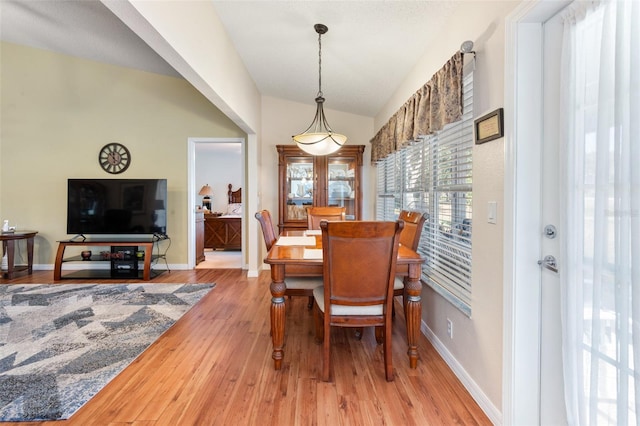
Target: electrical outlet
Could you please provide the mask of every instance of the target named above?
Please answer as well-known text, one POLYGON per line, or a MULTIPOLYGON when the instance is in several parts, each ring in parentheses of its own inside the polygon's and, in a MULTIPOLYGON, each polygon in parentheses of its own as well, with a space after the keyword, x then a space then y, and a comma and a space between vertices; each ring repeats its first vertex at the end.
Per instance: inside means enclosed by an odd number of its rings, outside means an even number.
POLYGON ((453 338, 453 327, 452 322, 451 320, 447 318, 447 336, 448 334, 449 338, 453 338))

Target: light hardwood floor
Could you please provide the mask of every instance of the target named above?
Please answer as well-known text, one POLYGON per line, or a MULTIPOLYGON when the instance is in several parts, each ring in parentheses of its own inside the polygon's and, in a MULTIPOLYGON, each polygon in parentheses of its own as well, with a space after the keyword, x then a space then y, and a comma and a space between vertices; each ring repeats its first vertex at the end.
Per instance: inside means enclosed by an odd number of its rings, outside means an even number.
MULTIPOLYGON (((282 370, 276 372, 273 367, 269 322, 269 272, 262 272, 259 278, 247 278, 244 271, 238 269, 174 271, 157 276, 152 282, 193 283, 216 282, 217 286, 127 368, 67 421, 13 424, 22 426, 35 425, 386 425, 490 425, 489 420, 425 338, 421 337, 419 344, 419 360, 417 369, 409 369, 401 304, 397 300, 393 336, 393 358, 395 382, 385 381, 381 346, 377 345, 372 330, 366 330, 361 341, 354 339, 352 330, 339 328, 332 330, 332 383, 321 382, 321 346, 314 343, 313 314, 306 308, 307 298, 287 299, 285 356, 282 370)), ((20 275, 11 281, 0 279, 0 283, 52 283, 52 271, 36 271, 32 276, 20 275)), ((124 280, 100 280, 101 284, 124 280)))
POLYGON ((242 268, 242 251, 226 251, 205 249, 205 260, 196 265, 196 269, 238 269, 242 268))

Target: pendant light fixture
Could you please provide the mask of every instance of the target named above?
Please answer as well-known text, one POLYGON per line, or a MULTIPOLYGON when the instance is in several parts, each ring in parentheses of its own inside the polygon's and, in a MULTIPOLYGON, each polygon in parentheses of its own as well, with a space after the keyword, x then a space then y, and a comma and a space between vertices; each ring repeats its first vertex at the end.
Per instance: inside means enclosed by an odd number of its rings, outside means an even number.
POLYGON ((328 31, 327 25, 319 24, 315 24, 313 29, 318 33, 319 55, 319 89, 315 100, 317 107, 313 121, 310 125, 303 133, 293 136, 293 139, 299 148, 312 155, 325 155, 333 153, 340 149, 347 139, 344 135, 333 132, 328 123, 324 114, 323 107, 324 100, 321 84, 321 36, 328 31))

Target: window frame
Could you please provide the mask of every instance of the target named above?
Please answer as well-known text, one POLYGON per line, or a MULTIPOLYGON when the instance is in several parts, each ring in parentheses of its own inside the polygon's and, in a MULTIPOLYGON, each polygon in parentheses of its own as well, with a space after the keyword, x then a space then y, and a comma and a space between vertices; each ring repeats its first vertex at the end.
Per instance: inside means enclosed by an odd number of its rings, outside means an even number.
POLYGON ((472 173, 474 137, 473 126, 473 70, 466 70, 463 80, 463 115, 459 121, 447 125, 441 130, 431 135, 421 136, 404 147, 377 162, 376 172, 377 176, 376 220, 397 220, 401 210, 417 211, 428 214, 417 251, 426 259, 422 269, 422 281, 467 315, 471 316, 472 250, 472 202, 473 198, 472 173))

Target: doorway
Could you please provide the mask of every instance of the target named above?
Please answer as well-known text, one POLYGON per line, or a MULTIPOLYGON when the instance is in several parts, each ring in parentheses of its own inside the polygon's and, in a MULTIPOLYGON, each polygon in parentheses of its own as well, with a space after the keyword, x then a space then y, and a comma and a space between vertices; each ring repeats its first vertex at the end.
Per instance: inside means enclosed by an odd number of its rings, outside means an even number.
MULTIPOLYGON (((210 211, 222 214, 226 213, 229 205, 228 194, 228 185, 231 184, 234 191, 243 187, 243 202, 245 197, 244 184, 244 139, 234 138, 195 138, 189 140, 190 167, 189 174, 189 184, 190 206, 202 207, 204 203, 203 196, 198 194, 206 184, 211 188, 213 194, 208 196, 208 203, 210 203, 210 211)), ((195 265, 195 216, 191 213, 189 226, 190 232, 189 267, 200 269, 240 269, 244 267, 243 256, 243 250, 233 250, 227 251, 205 248, 205 260, 195 265)), ((245 239, 243 235, 242 247, 245 247, 245 239)), ((246 216, 243 211, 242 222, 246 216)))
POLYGON ((545 225, 554 222, 554 218, 544 215, 541 207, 544 196, 548 196, 548 183, 542 172, 542 165, 553 158, 552 152, 544 149, 543 143, 551 130, 548 126, 552 117, 546 111, 545 87, 550 90, 550 68, 546 69, 542 66, 550 60, 544 46, 553 47, 558 35, 546 27, 549 20, 570 2, 549 2, 540 1, 523 3, 506 20, 505 66, 507 70, 505 86, 505 202, 504 317, 503 424, 561 424, 565 423, 561 377, 558 373, 557 352, 558 325, 557 316, 551 316, 545 311, 549 306, 549 299, 558 293, 552 281, 556 279, 553 272, 540 269, 538 263, 550 249, 551 239, 543 239, 545 225), (560 381, 560 386, 553 388, 549 379, 554 377, 560 381))

